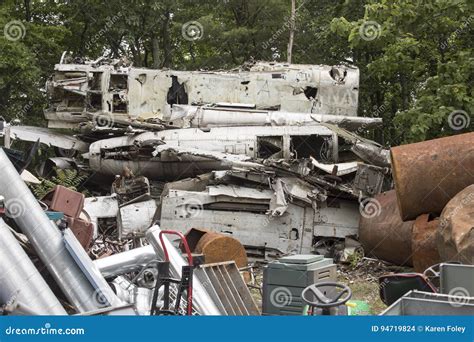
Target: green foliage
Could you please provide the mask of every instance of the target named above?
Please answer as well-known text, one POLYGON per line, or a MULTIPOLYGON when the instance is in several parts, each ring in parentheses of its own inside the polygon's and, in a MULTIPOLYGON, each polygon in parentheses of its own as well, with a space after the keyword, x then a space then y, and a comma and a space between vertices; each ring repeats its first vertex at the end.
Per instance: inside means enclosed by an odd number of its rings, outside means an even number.
MULTIPOLYGON (((16 1, 6 0, 0 6, 0 26, 1 30, 0 41, 0 103, 1 115, 10 120, 15 119, 19 120, 24 124, 39 124, 43 122, 42 110, 45 104, 45 96, 41 90, 47 77, 51 74, 55 63, 64 49, 64 43, 68 36, 67 30, 58 26, 54 26, 44 18, 37 20, 30 14, 25 18, 26 14, 19 9, 16 1), (10 37, 6 33, 9 26, 12 31, 10 37)), ((41 7, 46 13, 52 9, 51 4, 45 3, 41 7)))
POLYGON ((472 100, 473 86, 472 26, 474 19, 471 2, 461 0, 419 1, 397 0, 373 0, 366 3, 364 17, 350 22, 343 17, 332 20, 331 29, 341 37, 347 38, 350 48, 348 52, 361 70, 361 88, 360 109, 362 113, 370 115, 371 108, 387 107, 383 114, 385 142, 390 145, 423 140, 472 130, 472 126, 464 125, 460 130, 450 127, 450 114, 456 111, 463 111, 465 118, 465 122, 469 122, 474 109, 472 100), (376 39, 371 40, 363 39, 362 31, 367 22, 376 22, 379 26, 376 39))
MULTIPOLYGON (((49 179, 41 178, 41 184, 32 185, 32 189, 35 196, 39 199, 43 197, 58 185, 61 185, 72 190, 77 191, 79 187, 87 178, 87 176, 79 174, 77 170, 71 169, 55 169, 56 176, 54 176, 49 179)), ((86 196, 88 195, 87 190, 83 191, 86 196)))
MULTIPOLYGON (((114 58, 127 56, 135 66, 154 68, 168 67, 185 70, 206 69, 226 69, 236 67, 252 59, 286 61, 289 32, 290 0, 199 0, 116 0, 112 3, 99 0, 24 0, 4 0, 0 6, 0 29, 15 19, 25 26, 25 36, 12 42, 0 34, 0 108, 4 117, 19 119, 30 124, 43 123, 42 110, 46 103, 42 89, 45 81, 63 51, 71 51, 76 55, 95 58, 103 55, 114 58), (198 22, 198 40, 186 37, 185 25, 198 22)), ((473 50, 474 2, 465 0, 322 0, 318 1, 296 0, 296 28, 293 52, 293 62, 307 64, 344 64, 357 66, 360 70, 359 116, 381 116, 384 121, 383 130, 372 137, 387 145, 416 141, 472 130, 472 125, 454 131, 447 121, 452 112, 463 111, 473 123, 473 50), (364 30, 368 23, 374 24, 370 30, 364 30)))
POLYGON ((346 261, 350 266, 351 269, 355 269, 363 258, 364 257, 364 253, 363 250, 359 249, 356 249, 353 253, 348 256, 346 261))

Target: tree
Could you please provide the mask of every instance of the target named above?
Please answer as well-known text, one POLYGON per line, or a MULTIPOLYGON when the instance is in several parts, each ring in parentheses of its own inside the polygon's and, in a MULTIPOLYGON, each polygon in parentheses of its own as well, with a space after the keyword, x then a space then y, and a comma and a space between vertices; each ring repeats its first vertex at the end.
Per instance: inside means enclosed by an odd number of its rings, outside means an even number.
POLYGON ((290 23, 290 29, 289 27, 290 32, 288 45, 287 56, 287 61, 288 63, 292 63, 292 54, 294 38, 295 31, 296 11, 296 0, 291 0, 291 4, 290 23))
POLYGON ((45 104, 45 98, 43 90, 46 78, 51 74, 54 65, 64 48, 64 43, 67 39, 69 33, 64 28, 52 25, 51 17, 54 11, 47 3, 40 8, 34 7, 27 1, 21 3, 22 7, 14 1, 5 1, 0 8, 0 27, 4 29, 0 38, 0 103, 1 115, 9 120, 16 119, 31 124, 35 122, 40 123, 43 117, 42 109, 45 104), (47 11, 49 15, 43 15, 47 11))
POLYGON ((342 64, 359 67, 360 71, 359 116, 382 116, 384 125, 382 133, 363 132, 388 146, 472 130, 473 92, 473 2, 465 0, 322 0, 318 1, 300 0, 200 0, 117 0, 112 3, 99 0, 5 0, 0 6, 0 27, 6 28, 9 23, 20 32, 19 38, 12 40, 0 35, 0 108, 5 116, 13 118, 26 113, 40 121, 44 104, 43 84, 64 50, 79 56, 119 58, 125 56, 136 66, 154 68, 166 67, 184 70, 209 69, 230 69, 252 60, 273 60, 307 64, 342 64), (293 17, 290 1, 295 4, 293 17))
POLYGON ((381 115, 384 120, 384 133, 387 144, 395 145, 399 143, 417 141, 457 133, 471 128, 467 125, 459 130, 451 128, 449 114, 455 110, 465 114, 466 122, 470 121, 470 116, 473 112, 472 91, 473 64, 472 49, 472 27, 466 23, 474 20, 469 11, 473 7, 467 1, 457 0, 446 0, 433 2, 400 0, 390 1, 371 1, 365 7, 364 17, 350 22, 343 17, 332 20, 332 30, 348 40, 354 64, 361 68, 362 75, 361 82, 366 88, 361 88, 361 110, 363 114, 374 114, 382 108, 381 115))

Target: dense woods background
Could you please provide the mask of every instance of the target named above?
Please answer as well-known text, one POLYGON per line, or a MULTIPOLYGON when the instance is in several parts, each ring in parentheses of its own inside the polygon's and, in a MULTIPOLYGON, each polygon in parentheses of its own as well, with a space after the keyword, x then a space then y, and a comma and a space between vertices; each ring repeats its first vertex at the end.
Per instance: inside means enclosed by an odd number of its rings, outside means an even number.
POLYGON ((295 0, 295 16, 291 17, 291 0, 116 0, 112 1, 82 0, 2 0, 0 7, 0 67, 0 115, 8 119, 16 118, 27 124, 41 124, 45 102, 44 83, 63 51, 71 51, 74 55, 95 58, 104 55, 115 58, 125 56, 136 66, 151 68, 172 68, 185 70, 234 68, 252 60, 269 60, 286 61, 291 28, 295 18, 292 63, 357 65, 361 70, 359 116, 381 116, 384 120, 384 128, 375 138, 388 146, 472 130, 474 107, 473 92, 474 70, 473 41, 474 1, 463 0, 295 0))

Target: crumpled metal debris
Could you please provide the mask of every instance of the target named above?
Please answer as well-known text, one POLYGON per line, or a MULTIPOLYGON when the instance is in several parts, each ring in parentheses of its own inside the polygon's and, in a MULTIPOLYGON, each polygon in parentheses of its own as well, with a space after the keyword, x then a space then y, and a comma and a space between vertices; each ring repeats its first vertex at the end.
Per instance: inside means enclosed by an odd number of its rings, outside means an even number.
POLYGON ((55 65, 55 72, 46 85, 50 106, 44 111, 50 128, 72 128, 94 116, 103 127, 112 121, 118 124, 130 122, 146 129, 152 129, 145 120, 162 119, 167 106, 175 104, 211 104, 222 103, 237 104, 241 107, 307 113, 353 116, 357 115, 359 81, 359 70, 353 67, 341 66, 304 65, 257 62, 245 70, 217 71, 190 71, 161 70, 137 68, 112 60, 104 59, 100 62, 87 60, 72 60, 55 65))
MULTIPOLYGON (((81 281, 81 288, 93 298, 97 293, 103 301, 98 304, 87 302, 79 291, 67 294, 68 305, 85 314, 116 314, 123 313, 147 315, 153 312, 151 295, 157 280, 157 262, 164 260, 164 253, 158 234, 162 229, 186 232, 193 227, 210 230, 209 236, 220 236, 222 241, 232 239, 247 253, 237 264, 245 268, 248 259, 270 259, 288 254, 322 252, 326 241, 339 242, 358 235, 361 202, 391 188, 390 161, 387 149, 354 133, 381 125, 381 119, 357 117, 358 70, 343 66, 288 65, 260 62, 244 70, 225 72, 186 72, 132 68, 126 61, 94 60, 71 60, 67 55, 55 68, 55 75, 47 84, 50 105, 45 112, 49 127, 80 128, 80 134, 68 138, 42 129, 27 131, 20 126, 9 131, 11 135, 29 140, 39 136, 40 142, 54 146, 60 157, 50 159, 41 170, 73 167, 93 171, 91 178, 111 176, 103 189, 94 189, 94 196, 83 199, 84 209, 52 200, 73 220, 79 220, 83 211, 93 227, 92 242, 80 247, 69 229, 61 228, 61 242, 66 244, 70 265, 81 281), (151 190, 158 188, 158 195, 151 190)), ((204 279, 207 274, 202 268, 194 277, 194 314, 234 314, 222 301, 214 283, 204 279)), ((164 239, 170 255, 173 276, 179 276, 184 262, 174 242, 164 239)), ((238 270, 233 265, 233 282, 239 284, 239 293, 248 296, 238 270)), ((53 266, 52 271, 64 292, 70 287, 53 266)), ((251 297, 243 313, 259 313, 251 297)), ((37 249, 44 248, 28 234, 37 249)), ((223 248, 223 253, 238 249, 223 248)), ((197 250, 205 251, 204 242, 197 250)))

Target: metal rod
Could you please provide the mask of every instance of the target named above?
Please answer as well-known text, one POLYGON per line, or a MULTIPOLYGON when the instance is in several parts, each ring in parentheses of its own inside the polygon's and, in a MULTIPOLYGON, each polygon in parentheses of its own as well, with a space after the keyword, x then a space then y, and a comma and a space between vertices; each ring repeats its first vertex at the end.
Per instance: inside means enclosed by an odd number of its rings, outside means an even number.
POLYGON ((75 305, 78 311, 83 312, 100 309, 100 303, 97 302, 95 293, 91 283, 87 279, 65 247, 61 233, 55 224, 50 221, 31 192, 23 181, 2 148, 0 154, 0 192, 5 198, 6 209, 27 237, 45 265, 71 303, 75 305))
MULTIPOLYGON (((11 231, 8 225, 0 217, 0 302, 6 304, 12 302, 27 303, 28 307, 31 311, 41 315, 65 315, 67 314, 61 304, 40 274, 28 256, 22 248, 11 231)), ((19 312, 25 312, 20 310, 19 312)))

